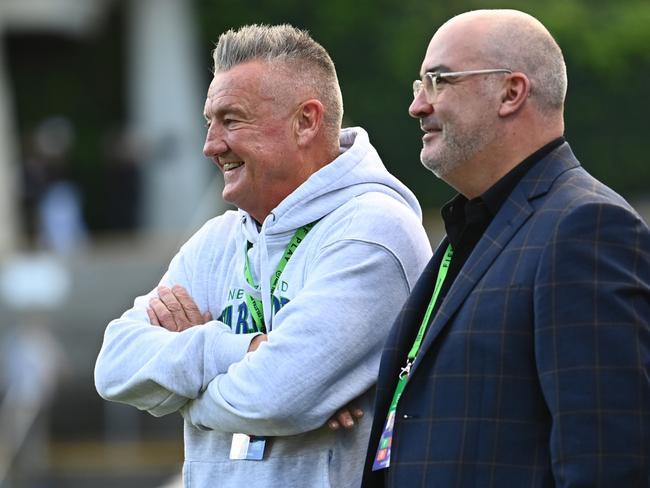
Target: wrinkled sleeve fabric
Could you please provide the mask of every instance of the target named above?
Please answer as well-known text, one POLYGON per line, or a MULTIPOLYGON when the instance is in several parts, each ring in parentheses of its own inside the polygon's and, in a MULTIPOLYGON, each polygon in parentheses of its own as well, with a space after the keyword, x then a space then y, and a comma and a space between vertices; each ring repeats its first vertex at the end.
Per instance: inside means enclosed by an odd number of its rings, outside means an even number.
MULTIPOLYGON (((215 376, 226 371, 229 365, 244 358, 253 335, 235 335, 226 324, 214 321, 179 332, 171 332, 161 327, 151 326, 146 311, 149 300, 157 294, 155 288, 149 294, 136 298, 133 307, 108 325, 95 368, 95 383, 97 391, 103 398, 128 404, 157 416, 165 415, 176 411, 190 399, 196 398, 215 376)), ((171 262, 160 283, 169 286, 178 284, 191 291, 191 273, 196 265, 195 260, 207 230, 203 228, 185 244, 171 262)))
POLYGON ((407 259, 408 272, 400 259, 385 248, 377 244, 344 239, 323 248, 312 265, 306 269, 307 277, 304 289, 275 316, 275 326, 259 349, 228 369, 227 374, 217 376, 201 394, 181 409, 186 421, 200 429, 214 429, 229 432, 243 432, 254 435, 292 435, 321 427, 336 410, 369 389, 376 380, 381 347, 394 317, 409 294, 411 284, 431 253, 423 248, 410 250, 407 259))
POLYGON ((623 206, 603 203, 579 206, 566 212, 546 245, 538 271, 535 294, 536 359, 541 387, 552 418, 550 445, 553 473, 557 487, 612 486, 645 486, 650 478, 650 321, 650 235, 647 227, 635 213, 623 206))

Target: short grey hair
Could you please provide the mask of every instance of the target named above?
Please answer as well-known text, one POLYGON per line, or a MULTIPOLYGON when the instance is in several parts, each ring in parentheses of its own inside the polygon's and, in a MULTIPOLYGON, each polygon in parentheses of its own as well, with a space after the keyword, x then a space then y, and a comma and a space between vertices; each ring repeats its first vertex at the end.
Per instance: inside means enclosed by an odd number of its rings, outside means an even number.
POLYGON ((565 61, 560 47, 548 30, 540 21, 526 13, 514 10, 495 10, 475 11, 479 14, 494 16, 494 22, 486 44, 486 55, 490 60, 512 70, 525 73, 531 81, 531 99, 534 100, 542 113, 550 113, 563 110, 567 89, 567 75, 565 61))
POLYGON ((342 97, 334 63, 325 49, 311 37, 307 31, 299 29, 287 24, 273 26, 253 24, 244 26, 236 30, 231 29, 220 36, 213 54, 215 73, 229 70, 235 66, 249 61, 258 60, 272 63, 276 62, 283 63, 289 69, 292 82, 309 90, 311 94, 320 100, 325 109, 324 126, 332 135, 337 137, 342 123, 343 109, 342 97))

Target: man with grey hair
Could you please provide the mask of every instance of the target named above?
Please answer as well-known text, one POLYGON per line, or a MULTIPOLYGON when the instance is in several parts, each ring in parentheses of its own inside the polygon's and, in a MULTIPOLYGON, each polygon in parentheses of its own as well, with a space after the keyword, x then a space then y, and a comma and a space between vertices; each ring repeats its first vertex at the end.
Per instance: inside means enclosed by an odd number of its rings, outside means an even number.
POLYGON ((421 159, 424 165, 460 193, 441 210, 447 233, 394 324, 382 354, 372 429, 363 482, 364 487, 534 487, 649 486, 650 468, 650 230, 624 199, 584 171, 564 138, 563 108, 567 84, 562 51, 544 26, 528 14, 511 10, 480 10, 457 15, 438 29, 428 46, 409 111, 424 131, 421 159))
POLYGON ((393 320, 431 254, 417 200, 407 188, 387 172, 362 128, 341 129, 342 103, 335 68, 327 52, 305 32, 286 25, 269 27, 253 25, 222 34, 214 52, 215 71, 203 110, 208 129, 203 153, 224 173, 223 199, 239 208, 208 221, 177 253, 157 288, 136 300, 133 307, 108 325, 95 370, 96 387, 103 398, 129 404, 158 416, 180 411, 185 421, 184 484, 189 487, 358 487, 371 423, 370 415, 355 420, 344 411, 339 419, 346 425, 357 420, 355 429, 331 429, 323 426, 336 411, 359 396, 359 407, 370 410, 382 344, 393 320))

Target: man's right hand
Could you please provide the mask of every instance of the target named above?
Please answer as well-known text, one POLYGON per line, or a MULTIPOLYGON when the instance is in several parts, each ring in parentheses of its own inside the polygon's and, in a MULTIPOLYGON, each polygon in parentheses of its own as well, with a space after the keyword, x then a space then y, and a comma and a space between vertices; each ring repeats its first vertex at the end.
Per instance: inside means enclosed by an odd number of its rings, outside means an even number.
MULTIPOLYGON (((180 332, 194 326, 203 324, 213 319, 209 312, 202 314, 195 302, 185 289, 181 286, 175 285, 171 289, 165 286, 158 286, 158 298, 152 298, 149 303, 149 307, 147 313, 151 324, 162 327, 170 331, 176 332, 180 332)), ((267 334, 260 334, 253 338, 248 348, 248 352, 255 351, 261 343, 267 341, 267 334)))
POLYGON ((209 312, 202 314, 192 297, 188 293, 182 286, 176 285, 171 288, 164 286, 158 286, 158 298, 152 298, 149 303, 147 314, 152 325, 160 326, 170 331, 180 332, 194 326, 203 324, 213 319, 209 312))

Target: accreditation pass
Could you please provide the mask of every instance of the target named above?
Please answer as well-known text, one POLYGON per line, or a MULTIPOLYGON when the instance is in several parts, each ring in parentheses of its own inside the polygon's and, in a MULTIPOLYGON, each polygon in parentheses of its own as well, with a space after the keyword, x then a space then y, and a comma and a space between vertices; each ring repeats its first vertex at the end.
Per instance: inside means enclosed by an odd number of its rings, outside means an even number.
POLYGON ((258 436, 251 436, 241 433, 233 433, 230 455, 230 460, 250 460, 259 461, 263 460, 266 438, 258 436))

